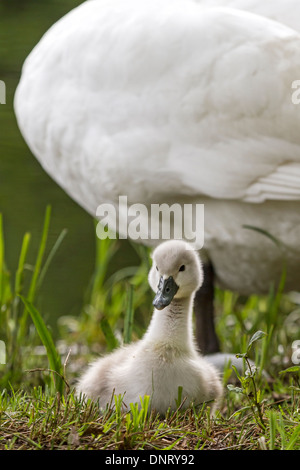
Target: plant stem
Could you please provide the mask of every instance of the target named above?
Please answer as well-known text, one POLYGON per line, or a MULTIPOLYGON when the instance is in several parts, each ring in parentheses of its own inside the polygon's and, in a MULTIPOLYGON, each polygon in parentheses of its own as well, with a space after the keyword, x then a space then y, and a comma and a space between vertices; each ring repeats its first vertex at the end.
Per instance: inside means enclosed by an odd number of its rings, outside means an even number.
MULTIPOLYGON (((261 408, 259 401, 257 397, 257 391, 256 384, 254 379, 253 374, 249 360, 249 359, 246 355, 245 359, 250 372, 250 376, 253 387, 253 391, 254 397, 253 402, 254 400, 254 404, 258 412, 259 420, 259 422, 256 420, 259 425, 264 432, 265 430, 265 425, 264 425, 262 413, 261 408)), ((254 408, 252 402, 251 404, 250 402, 252 410, 254 408)), ((256 419, 255 413, 254 410, 253 412, 256 419)))

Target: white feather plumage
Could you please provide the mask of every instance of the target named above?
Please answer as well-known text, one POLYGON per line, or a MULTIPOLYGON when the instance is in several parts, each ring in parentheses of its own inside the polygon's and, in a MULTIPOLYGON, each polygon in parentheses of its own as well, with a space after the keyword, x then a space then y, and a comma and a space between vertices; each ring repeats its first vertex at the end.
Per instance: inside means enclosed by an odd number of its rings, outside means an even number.
POLYGON ((119 349, 107 356, 99 359, 91 365, 79 380, 77 387, 77 394, 90 398, 99 400, 100 407, 104 407, 111 402, 113 393, 124 396, 123 402, 128 406, 132 403, 140 403, 140 398, 148 394, 151 398, 151 407, 161 414, 165 413, 169 407, 175 411, 179 391, 178 387, 182 387, 182 396, 185 400, 183 408, 188 407, 192 401, 195 405, 213 401, 210 405, 213 411, 222 393, 222 387, 219 374, 212 364, 197 352, 194 344, 192 330, 192 305, 194 294, 202 283, 202 270, 198 257, 195 252, 187 248, 186 242, 172 240, 162 244, 153 253, 153 265, 149 274, 149 281, 152 288, 156 292, 160 276, 171 277, 178 286, 178 290, 170 304, 161 310, 154 309, 150 325, 143 338, 139 341, 123 348, 119 349), (179 268, 184 263, 185 271, 180 273, 179 268))
POLYGON ((50 29, 26 60, 15 100, 15 108, 20 128, 29 146, 47 172, 80 204, 94 216, 98 205, 104 202, 117 203, 119 195, 128 195, 128 203, 188 202, 205 204, 205 251, 212 262, 221 286, 247 293, 268 291, 270 282, 280 279, 283 255, 267 237, 243 228, 246 224, 262 228, 284 242, 288 270, 286 289, 297 289, 300 275, 300 132, 300 108, 291 102, 292 82, 300 77, 300 42, 295 11, 286 5, 299 9, 296 0, 247 1, 135 0, 90 0, 73 10, 50 29), (270 20, 260 15, 282 20, 286 25, 270 20))

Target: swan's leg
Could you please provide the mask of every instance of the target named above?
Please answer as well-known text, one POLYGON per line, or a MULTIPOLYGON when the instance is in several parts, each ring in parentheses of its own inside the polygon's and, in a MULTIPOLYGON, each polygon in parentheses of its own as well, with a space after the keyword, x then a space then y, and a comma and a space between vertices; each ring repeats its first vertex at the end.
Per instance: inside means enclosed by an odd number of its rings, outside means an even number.
POLYGON ((204 275, 204 280, 203 284, 196 294, 194 302, 194 307, 196 322, 196 340, 198 347, 202 354, 207 354, 217 352, 219 351, 219 342, 215 331, 214 320, 214 271, 211 263, 207 263, 203 265, 204 275))

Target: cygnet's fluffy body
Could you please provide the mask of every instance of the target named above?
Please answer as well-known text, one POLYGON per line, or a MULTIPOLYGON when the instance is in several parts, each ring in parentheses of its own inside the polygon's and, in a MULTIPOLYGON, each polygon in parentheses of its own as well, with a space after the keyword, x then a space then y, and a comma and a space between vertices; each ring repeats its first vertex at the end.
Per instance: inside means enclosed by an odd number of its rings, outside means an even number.
MULTIPOLYGON (((155 308, 148 330, 140 341, 119 349, 93 363, 79 381, 77 385, 77 393, 99 401, 101 408, 111 401, 113 393, 124 395, 123 402, 127 405, 137 402, 145 395, 151 395, 151 407, 161 414, 165 413, 169 407, 174 410, 178 396, 178 388, 182 386, 182 398, 186 398, 184 408, 192 402, 197 405, 204 402, 217 401, 222 394, 222 387, 217 370, 203 358, 195 349, 192 330, 192 305, 195 291, 201 286, 203 279, 202 267, 198 256, 185 242, 172 240, 159 245, 153 253, 153 264, 149 274, 149 284, 157 294, 154 301, 155 308)), ((215 408, 212 402, 211 409, 215 408)))

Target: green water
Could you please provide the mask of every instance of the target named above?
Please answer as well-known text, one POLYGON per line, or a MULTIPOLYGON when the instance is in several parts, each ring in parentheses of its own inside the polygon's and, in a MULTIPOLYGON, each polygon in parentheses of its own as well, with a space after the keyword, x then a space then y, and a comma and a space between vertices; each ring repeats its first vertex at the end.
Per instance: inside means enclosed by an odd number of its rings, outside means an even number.
POLYGON ((28 54, 44 33, 55 21, 83 1, 76 0, 0 0, 0 79, 6 83, 6 104, 0 105, 0 207, 4 220, 6 263, 12 274, 16 268, 23 235, 27 230, 32 233, 29 261, 34 262, 40 237, 46 205, 51 203, 52 215, 48 248, 52 246, 63 228, 68 229, 68 234, 56 255, 45 280, 37 301, 42 313, 54 327, 59 316, 68 314, 77 315, 80 311, 85 293, 93 271, 94 261, 94 243, 95 237, 93 220, 58 187, 42 169, 27 147, 18 129, 13 110, 13 97, 20 75, 22 64, 28 54))

